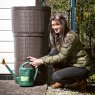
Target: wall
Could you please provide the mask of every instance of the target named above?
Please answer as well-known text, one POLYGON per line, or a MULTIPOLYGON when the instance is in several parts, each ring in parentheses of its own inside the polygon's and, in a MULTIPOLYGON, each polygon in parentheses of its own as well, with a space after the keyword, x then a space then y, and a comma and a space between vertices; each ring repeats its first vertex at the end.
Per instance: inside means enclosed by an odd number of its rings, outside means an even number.
POLYGON ((4 65, 1 64, 2 63, 2 59, 5 58, 6 62, 13 71, 14 69, 14 60, 15 62, 14 55, 14 40, 12 30, 12 23, 11 8, 14 6, 35 6, 35 0, 0 0, 0 70, 0 74, 9 74, 9 72, 4 65))

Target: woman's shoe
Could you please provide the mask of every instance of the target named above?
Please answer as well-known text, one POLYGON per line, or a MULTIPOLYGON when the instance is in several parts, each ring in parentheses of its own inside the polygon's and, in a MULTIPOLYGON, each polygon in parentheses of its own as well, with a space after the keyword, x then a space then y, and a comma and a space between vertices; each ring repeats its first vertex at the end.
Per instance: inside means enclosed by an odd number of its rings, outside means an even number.
POLYGON ((87 85, 87 81, 86 80, 82 80, 78 85, 78 87, 77 87, 79 91, 84 92, 86 91, 87 85))
POLYGON ((76 89, 80 91, 81 92, 82 92, 86 91, 87 85, 87 81, 85 80, 81 80, 83 81, 78 81, 71 84, 66 84, 65 87, 70 88, 76 89))
POLYGON ((62 86, 62 84, 58 82, 55 83, 50 86, 54 89, 63 87, 62 86))

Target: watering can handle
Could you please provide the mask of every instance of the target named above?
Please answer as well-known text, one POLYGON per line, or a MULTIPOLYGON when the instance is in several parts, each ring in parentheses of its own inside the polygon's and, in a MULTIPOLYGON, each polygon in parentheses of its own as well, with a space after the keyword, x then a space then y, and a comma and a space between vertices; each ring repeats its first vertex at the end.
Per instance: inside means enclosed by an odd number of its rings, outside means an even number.
MULTIPOLYGON (((38 68, 35 68, 35 70, 34 81, 35 81, 37 75, 39 71, 38 72, 38 68)), ((30 64, 30 62, 25 62, 19 67, 22 67, 27 64, 30 64)))
POLYGON ((35 81, 36 78, 38 73, 38 68, 35 69, 34 81, 35 81))
POLYGON ((24 62, 23 65, 22 63, 20 67, 24 67, 24 65, 29 64, 31 63, 29 62, 24 62))

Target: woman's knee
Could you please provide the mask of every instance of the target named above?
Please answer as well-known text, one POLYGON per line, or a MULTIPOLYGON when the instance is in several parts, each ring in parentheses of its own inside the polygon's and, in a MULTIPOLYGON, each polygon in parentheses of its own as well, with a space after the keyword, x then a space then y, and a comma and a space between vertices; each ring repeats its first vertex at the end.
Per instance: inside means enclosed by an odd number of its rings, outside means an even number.
POLYGON ((52 77, 53 81, 57 81, 57 82, 61 80, 61 76, 57 73, 57 71, 53 73, 52 77))

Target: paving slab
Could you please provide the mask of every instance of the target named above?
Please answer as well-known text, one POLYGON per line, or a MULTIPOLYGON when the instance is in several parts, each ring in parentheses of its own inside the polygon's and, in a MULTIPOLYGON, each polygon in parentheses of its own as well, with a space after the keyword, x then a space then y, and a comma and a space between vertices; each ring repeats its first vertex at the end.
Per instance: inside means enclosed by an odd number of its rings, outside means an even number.
POLYGON ((14 80, 0 80, 0 95, 46 95, 47 85, 46 84, 44 85, 35 86, 31 87, 21 87, 17 84, 16 83, 14 80))

